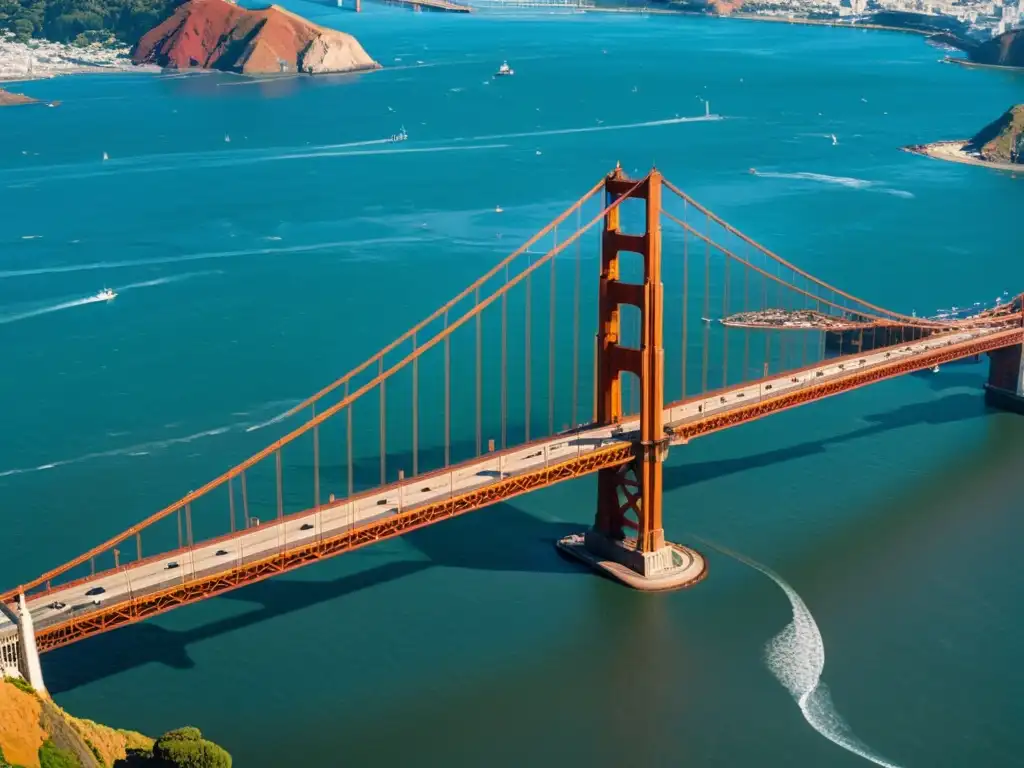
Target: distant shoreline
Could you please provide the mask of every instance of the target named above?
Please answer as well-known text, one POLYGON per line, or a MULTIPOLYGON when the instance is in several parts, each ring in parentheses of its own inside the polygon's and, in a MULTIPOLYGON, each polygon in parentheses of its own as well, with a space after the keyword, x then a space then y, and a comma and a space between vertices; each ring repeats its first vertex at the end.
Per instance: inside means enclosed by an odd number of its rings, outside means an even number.
POLYGON ((934 159, 988 168, 994 170, 1005 171, 1024 174, 1024 164, 999 163, 987 161, 967 152, 963 148, 967 143, 967 139, 961 140, 932 142, 928 144, 904 146, 902 150, 911 153, 934 159))
POLYGON ((162 70, 158 67, 153 67, 149 65, 136 65, 121 67, 98 66, 85 66, 55 70, 23 75, 0 75, 0 83, 17 83, 47 80, 70 75, 111 74, 161 74, 162 70))
POLYGON ((914 34, 927 37, 938 33, 937 32, 912 28, 870 24, 853 24, 838 20, 795 18, 740 13, 720 14, 669 8, 658 8, 631 6, 621 6, 619 7, 596 7, 583 9, 585 13, 627 13, 657 15, 674 15, 720 19, 735 19, 753 21, 781 23, 795 25, 818 26, 856 30, 889 31, 914 34))

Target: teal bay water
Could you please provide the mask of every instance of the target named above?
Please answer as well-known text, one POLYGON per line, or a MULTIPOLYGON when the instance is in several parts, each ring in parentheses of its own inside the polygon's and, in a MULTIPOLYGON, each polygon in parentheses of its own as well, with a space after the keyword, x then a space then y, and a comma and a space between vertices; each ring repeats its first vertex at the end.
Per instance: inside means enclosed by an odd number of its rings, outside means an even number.
MULTIPOLYGON (((823 279, 894 310, 925 312, 1024 289, 1019 226, 1024 181, 898 152, 903 144, 967 136, 1024 96, 1021 76, 939 65, 939 53, 914 36, 699 19, 545 15, 459 18, 372 8, 358 17, 327 5, 293 1, 287 6, 315 21, 351 30, 387 69, 366 76, 253 82, 230 77, 88 76, 25 84, 20 91, 65 103, 58 109, 7 109, 0 116, 0 402, 5 403, 0 444, 1 584, 8 587, 88 548, 204 482, 284 432, 286 424, 246 432, 360 362, 460 289, 595 183, 617 161, 641 172, 652 165, 743 231, 823 279), (727 120, 592 131, 573 130, 703 114, 702 97, 727 120), (371 143, 405 125, 409 152, 385 153, 371 143), (79 303, 105 285, 122 294, 112 305, 79 303), (517 77, 486 84, 506 57, 517 77)), ((1024 421, 983 406, 984 363, 884 383, 675 449, 666 472, 669 537, 705 550, 712 575, 694 590, 662 596, 638 595, 578 570, 555 556, 550 542, 592 518, 594 482, 566 484, 49 654, 43 664, 57 702, 82 716, 151 733, 191 722, 232 751, 239 766, 438 765, 856 766, 867 761, 910 767, 1019 765, 1021 749, 1019 555, 1024 504, 1024 421), (726 547, 771 569, 792 595, 759 571, 700 542, 726 547), (828 692, 797 699, 822 664, 828 692), (797 633, 764 651, 797 610, 797 633)))

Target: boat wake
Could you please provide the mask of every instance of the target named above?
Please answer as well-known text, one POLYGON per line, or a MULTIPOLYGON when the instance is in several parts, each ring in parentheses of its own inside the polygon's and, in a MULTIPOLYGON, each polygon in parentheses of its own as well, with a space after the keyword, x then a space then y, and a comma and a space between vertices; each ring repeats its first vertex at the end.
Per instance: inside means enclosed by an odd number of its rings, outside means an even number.
POLYGON ((180 444, 186 444, 207 437, 220 435, 245 424, 235 424, 180 437, 143 443, 124 448, 90 453, 70 459, 56 461, 32 467, 22 468, 16 468, 0 471, 0 478, 52 469, 95 459, 123 456, 144 456, 169 447, 180 444))
MULTIPOLYGON (((230 424, 182 436, 140 443, 121 448, 92 452, 68 459, 55 461, 32 467, 12 468, 0 471, 0 478, 43 471, 93 460, 126 456, 131 457, 147 456, 178 445, 188 444, 207 438, 247 429, 253 423, 250 421, 239 421, 230 424)), ((259 412, 287 405, 290 401, 275 400, 263 404, 252 410, 259 412)), ((125 432, 114 432, 107 435, 109 437, 125 435, 125 432)))
POLYGON ((203 252, 173 256, 117 261, 105 261, 15 270, 0 271, 0 279, 6 279, 50 274, 71 273, 83 271, 154 266, 217 259, 324 251, 334 249, 351 249, 371 246, 401 244, 419 244, 425 241, 424 237, 399 236, 395 237, 365 238, 356 240, 334 241, 290 246, 268 247, 223 251, 203 252))
POLYGON ((885 187, 876 182, 857 178, 835 176, 810 172, 798 172, 790 173, 757 171, 754 175, 764 178, 799 180, 843 186, 852 189, 877 191, 903 198, 914 198, 913 192, 885 187))
MULTIPOLYGON (((109 300, 98 294, 87 297, 58 303, 0 317, 0 325, 3 325, 95 303, 103 303, 109 300)), ((122 286, 116 289, 118 293, 128 290, 163 285, 180 281, 199 276, 219 273, 216 271, 208 271, 180 274, 122 286)))
POLYGON ((767 644, 765 656, 768 669, 792 695, 805 719, 817 732, 839 746, 883 768, 901 768, 876 753, 853 735, 849 727, 836 710, 830 698, 827 687, 821 679, 825 662, 825 651, 822 636, 812 614, 794 589, 772 570, 740 554, 701 538, 704 544, 760 572, 771 579, 785 594, 791 604, 792 620, 780 633, 767 644))
POLYGON ((326 157, 363 157, 380 155, 466 152, 507 148, 502 144, 418 147, 397 149, 377 145, 393 144, 392 138, 294 148, 280 147, 249 150, 225 150, 189 153, 171 153, 130 157, 94 164, 70 164, 8 169, 0 169, 0 178, 24 179, 7 185, 11 189, 22 189, 53 181, 64 181, 117 176, 136 173, 180 172, 185 168, 189 170, 237 167, 270 162, 290 161, 326 157))
POLYGON ((665 119, 623 124, 599 125, 558 129, 539 130, 535 131, 481 136, 475 136, 469 139, 455 139, 455 141, 486 141, 549 136, 564 135, 609 131, 616 131, 655 127, 700 122, 711 122, 726 119, 719 115, 710 114, 691 117, 677 117, 665 119))

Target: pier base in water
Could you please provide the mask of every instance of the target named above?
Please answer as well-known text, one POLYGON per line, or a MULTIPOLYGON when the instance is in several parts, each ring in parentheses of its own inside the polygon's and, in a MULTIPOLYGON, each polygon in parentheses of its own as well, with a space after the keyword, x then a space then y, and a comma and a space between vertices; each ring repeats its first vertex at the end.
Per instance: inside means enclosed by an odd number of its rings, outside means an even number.
POLYGON ((986 385, 985 390, 985 401, 987 405, 994 408, 1019 414, 1024 415, 1024 394, 1019 394, 1015 392, 990 385, 986 385))
POLYGON ((706 561, 697 551, 672 543, 666 543, 662 549, 651 553, 640 552, 635 547, 635 541, 628 539, 620 541, 610 539, 594 531, 589 531, 584 534, 569 535, 556 542, 559 551, 584 563, 599 572, 635 589, 646 591, 665 591, 689 587, 703 579, 707 571, 706 561))
POLYGON ((985 390, 986 403, 990 406, 1024 415, 1024 344, 990 351, 990 371, 985 390))

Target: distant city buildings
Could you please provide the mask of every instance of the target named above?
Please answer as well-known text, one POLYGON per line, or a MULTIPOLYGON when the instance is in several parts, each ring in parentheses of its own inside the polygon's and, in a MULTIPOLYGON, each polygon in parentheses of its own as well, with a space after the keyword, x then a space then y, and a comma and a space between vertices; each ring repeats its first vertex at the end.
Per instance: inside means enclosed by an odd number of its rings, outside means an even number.
POLYGON ((742 12, 764 15, 799 18, 840 18, 851 21, 855 18, 881 12, 905 13, 936 17, 936 21, 943 17, 962 24, 973 37, 983 38, 997 35, 1021 27, 1024 22, 1021 6, 1024 0, 750 0, 742 5, 742 12))

